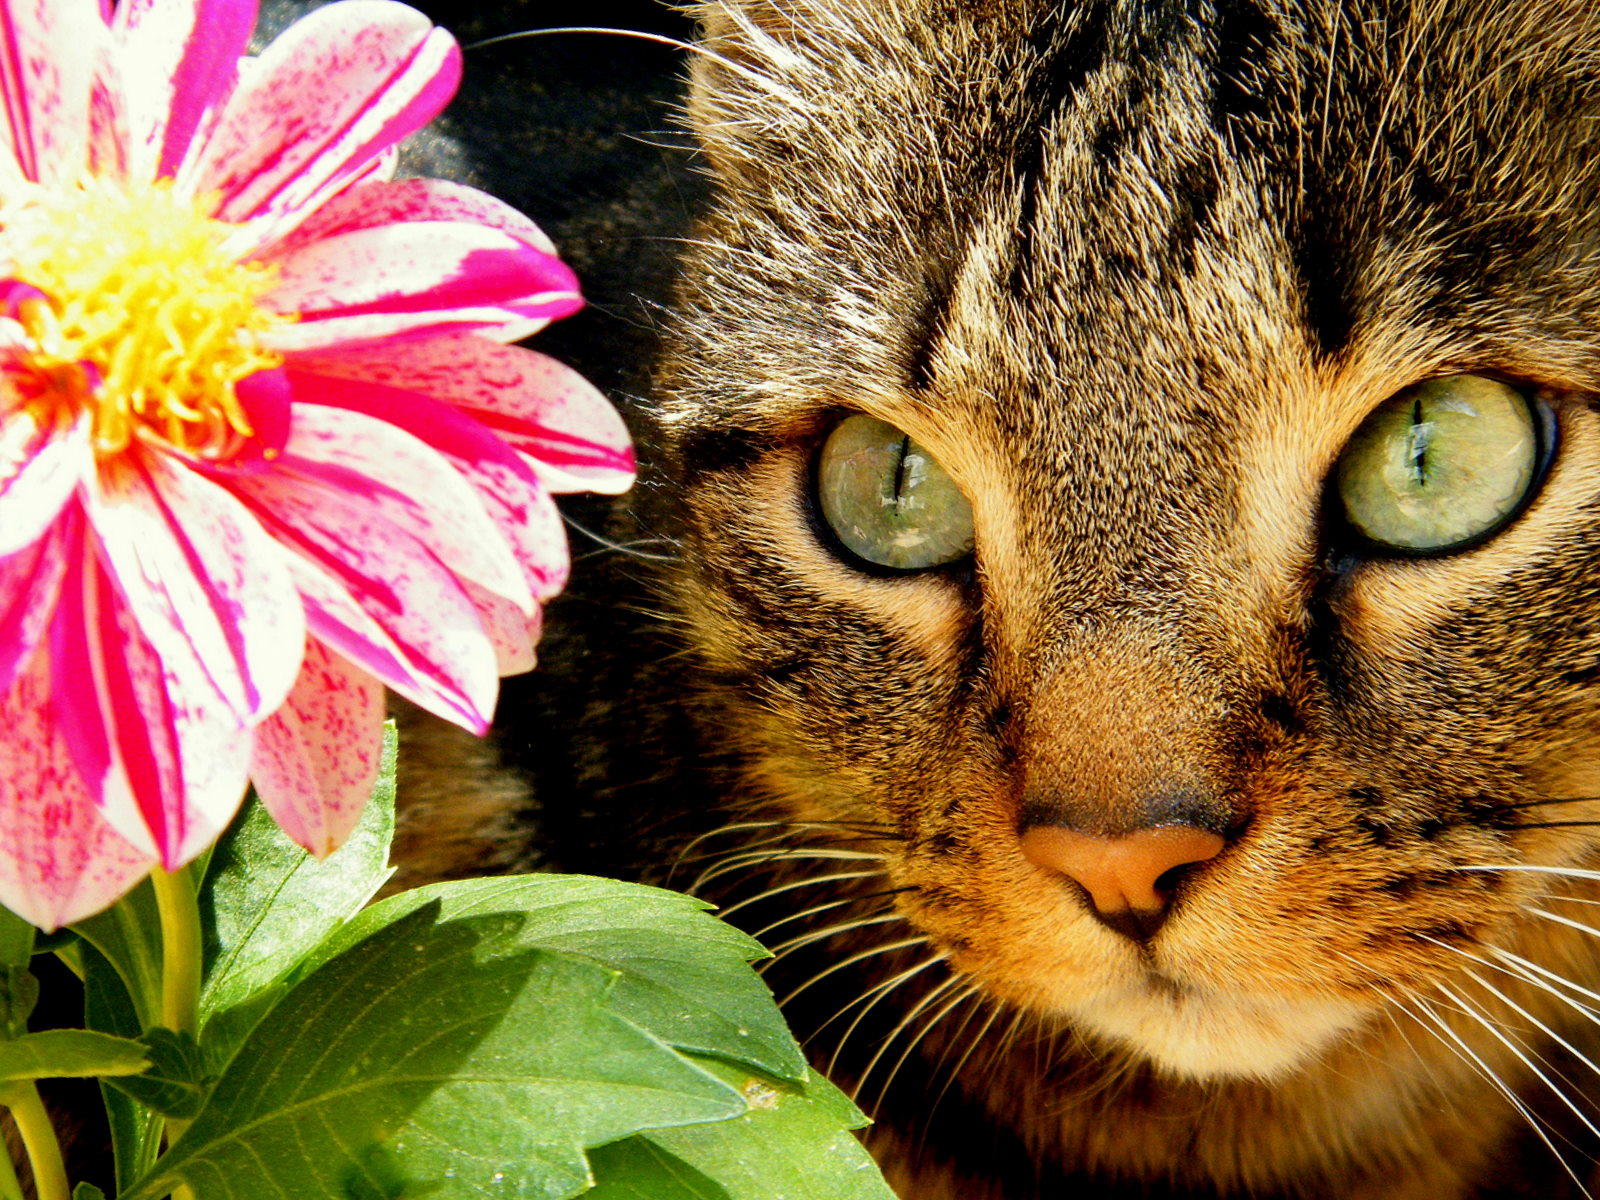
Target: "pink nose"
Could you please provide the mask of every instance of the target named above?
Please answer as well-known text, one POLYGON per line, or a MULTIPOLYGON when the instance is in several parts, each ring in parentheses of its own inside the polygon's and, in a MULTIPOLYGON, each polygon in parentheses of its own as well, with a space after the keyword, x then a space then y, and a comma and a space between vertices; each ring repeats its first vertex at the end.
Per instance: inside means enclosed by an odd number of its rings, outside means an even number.
POLYGON ((1105 838, 1056 825, 1042 824, 1027 828, 1020 836, 1023 855, 1034 864, 1063 874, 1081 885, 1100 914, 1106 918, 1128 913, 1160 917, 1166 910, 1170 896, 1158 887, 1162 876, 1175 868, 1208 860, 1221 853, 1226 840, 1218 833, 1183 824, 1141 829, 1119 836, 1105 838))

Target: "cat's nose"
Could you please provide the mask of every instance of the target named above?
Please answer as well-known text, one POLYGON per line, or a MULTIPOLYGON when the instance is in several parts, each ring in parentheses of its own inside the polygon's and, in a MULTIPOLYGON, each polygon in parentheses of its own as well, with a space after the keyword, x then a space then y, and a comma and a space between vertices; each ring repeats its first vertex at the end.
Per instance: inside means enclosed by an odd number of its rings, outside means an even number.
POLYGON ((1087 894, 1098 917, 1110 927, 1139 941, 1151 937, 1165 920, 1170 904, 1174 871, 1213 858, 1223 850, 1226 839, 1217 832, 1190 825, 1170 825, 1138 829, 1112 837, 1092 834, 1055 824, 1036 824, 1020 834, 1022 852, 1029 861, 1073 879, 1087 894))

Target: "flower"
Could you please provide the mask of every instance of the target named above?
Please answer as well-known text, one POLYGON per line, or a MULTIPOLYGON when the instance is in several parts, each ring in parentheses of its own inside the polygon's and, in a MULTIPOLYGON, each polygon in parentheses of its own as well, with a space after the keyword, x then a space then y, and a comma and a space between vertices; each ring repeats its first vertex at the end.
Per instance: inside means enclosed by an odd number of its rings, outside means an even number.
POLYGON ((257 12, 248 0, 63 0, 0 0, 0 798, 0 903, 46 929, 98 911, 158 864, 172 870, 205 848, 232 818, 249 782, 288 834, 318 854, 336 847, 352 827, 376 774, 385 686, 480 733, 492 715, 499 675, 530 668, 540 603, 562 587, 568 559, 552 491, 626 489, 633 462, 619 418, 599 393, 564 365, 509 343, 580 307, 574 278, 533 223, 487 195, 439 180, 392 180, 397 143, 444 107, 460 78, 458 46, 417 12, 389 0, 345 0, 310 13, 255 58, 244 57, 257 12))

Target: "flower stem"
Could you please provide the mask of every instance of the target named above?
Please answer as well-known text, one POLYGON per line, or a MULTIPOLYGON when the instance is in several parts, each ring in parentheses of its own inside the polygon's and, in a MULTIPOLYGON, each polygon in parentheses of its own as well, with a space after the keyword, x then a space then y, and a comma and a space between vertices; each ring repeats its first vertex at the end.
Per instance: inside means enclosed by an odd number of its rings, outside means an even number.
POLYGON ((23 1196, 14 1165, 4 1139, 0 1139, 0 1200, 23 1200, 23 1196))
POLYGON ((30 1082, 19 1082, 7 1086, 2 1100, 10 1108, 26 1149, 33 1171, 38 1200, 69 1200, 69 1186, 59 1143, 55 1131, 34 1084, 30 1082))
MULTIPOLYGON (((157 867, 151 873, 161 923, 163 955, 162 978, 162 1025, 180 1033, 197 1034, 202 960, 202 938, 197 897, 187 872, 181 870, 169 873, 157 867)), ((168 1145, 176 1141, 188 1126, 188 1121, 166 1118, 166 1136, 168 1145)), ((172 1194, 180 1200, 192 1200, 189 1188, 181 1186, 172 1194)))
POLYGON ((162 985, 162 1025, 181 1033, 197 1034, 202 950, 200 920, 197 898, 185 871, 168 873, 157 867, 151 875, 160 916, 163 952, 162 985))

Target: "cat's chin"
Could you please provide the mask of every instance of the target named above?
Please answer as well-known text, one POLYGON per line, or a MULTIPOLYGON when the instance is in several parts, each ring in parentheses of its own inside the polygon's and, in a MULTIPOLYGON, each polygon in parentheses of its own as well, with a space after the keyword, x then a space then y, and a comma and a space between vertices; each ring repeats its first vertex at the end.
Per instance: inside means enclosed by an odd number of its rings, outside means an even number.
POLYGON ((1281 1079, 1312 1062, 1366 1021, 1368 1011, 1354 1003, 1324 999, 1296 999, 1141 984, 1102 993, 1087 1003, 1072 1005, 1068 1014, 1075 1027, 1106 1039, 1176 1077, 1198 1081, 1245 1079, 1269 1082, 1281 1079))

